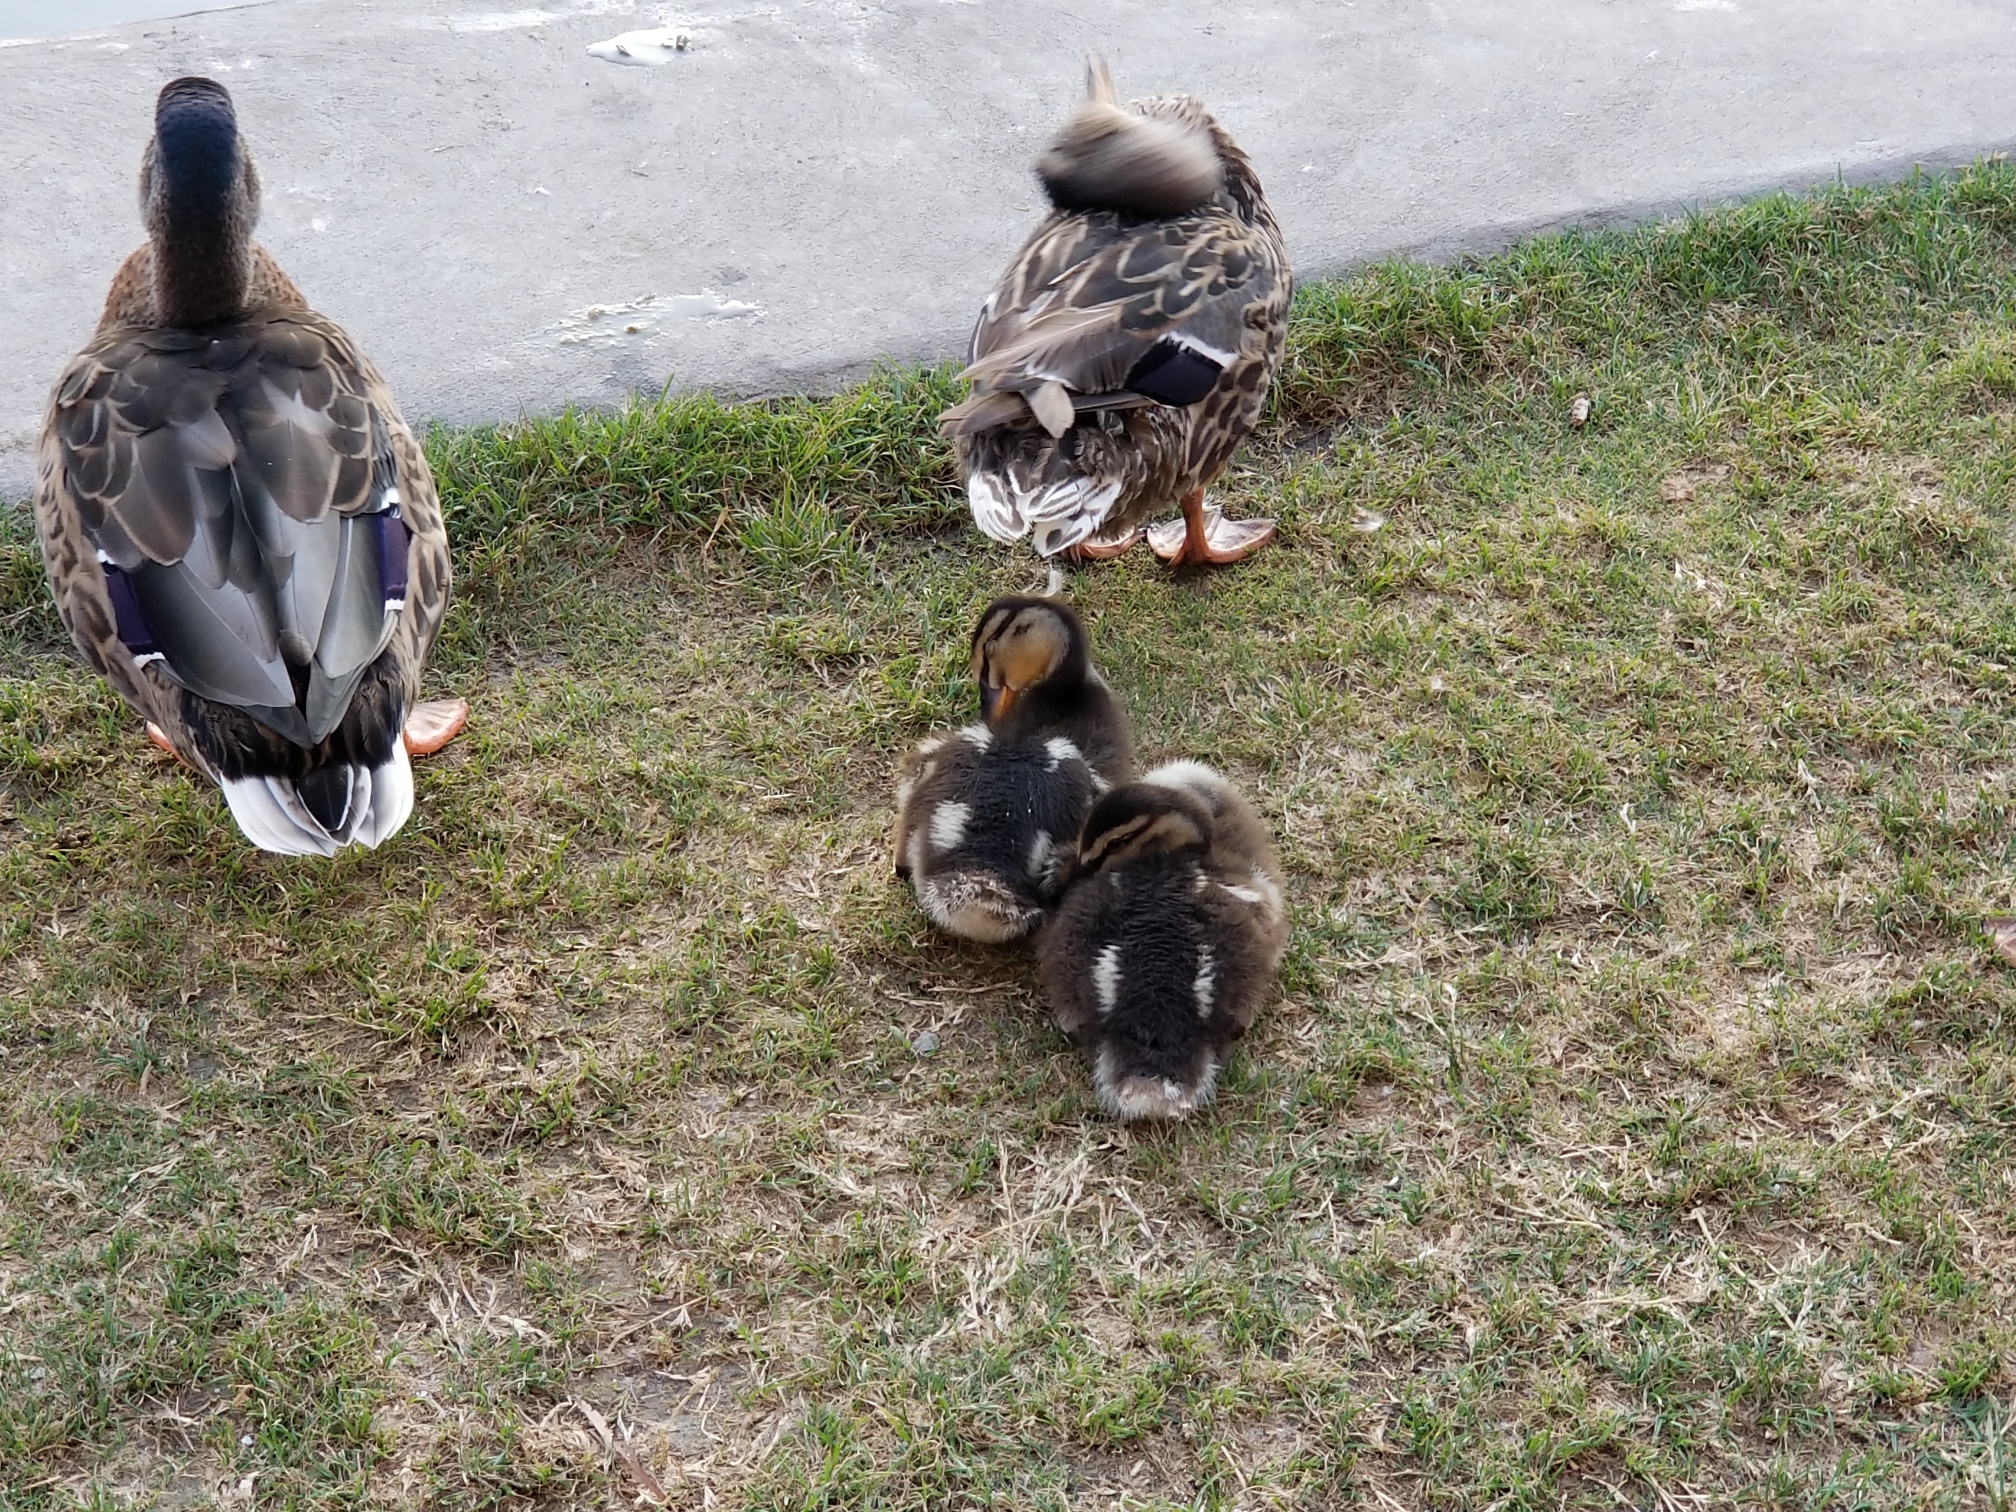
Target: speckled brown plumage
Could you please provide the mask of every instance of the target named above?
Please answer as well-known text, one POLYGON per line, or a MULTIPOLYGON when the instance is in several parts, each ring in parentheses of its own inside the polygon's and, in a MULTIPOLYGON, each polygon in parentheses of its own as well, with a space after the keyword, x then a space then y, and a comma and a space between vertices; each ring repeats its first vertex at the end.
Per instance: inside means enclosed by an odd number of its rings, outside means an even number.
MULTIPOLYGON (((1123 538, 1146 519, 1173 510, 1214 481, 1257 421, 1284 349, 1291 280, 1285 247, 1250 160, 1202 103, 1185 95, 1135 100, 1124 109, 1133 119, 1179 129, 1218 160, 1218 188, 1202 202, 1177 213, 1153 214, 1083 204, 1100 186, 1073 181, 1073 204, 1053 210, 1016 255, 982 311, 971 342, 971 397, 942 418, 954 440, 977 524, 998 540, 1030 535, 1045 555, 1085 542, 1123 538)), ((1100 100, 1106 86, 1095 62, 1093 97, 1082 113, 1122 114, 1100 100)), ((1127 183, 1108 184, 1108 201, 1126 200, 1127 183)))

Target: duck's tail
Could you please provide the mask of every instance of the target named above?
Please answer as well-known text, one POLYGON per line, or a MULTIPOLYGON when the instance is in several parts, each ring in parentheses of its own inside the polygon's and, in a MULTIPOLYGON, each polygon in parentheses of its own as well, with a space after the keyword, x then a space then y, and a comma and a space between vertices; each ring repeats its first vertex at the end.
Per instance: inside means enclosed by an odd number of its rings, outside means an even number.
POLYGON ((403 740, 395 737, 390 755, 375 766, 356 762, 333 762, 298 778, 250 775, 221 779, 222 792, 240 830, 260 849, 280 854, 332 856, 350 844, 374 848, 397 832, 410 816, 415 799, 411 763, 403 740))
POLYGON ((1040 903, 992 872, 977 870, 944 870, 913 878, 920 906, 935 923, 956 936, 984 943, 997 944, 1019 938, 1033 931, 1043 918, 1040 903))
POLYGON ((1095 427, 1086 426, 1072 433, 1070 451, 1042 430, 995 430, 963 438, 969 506, 978 527, 993 539, 1010 542, 1029 536, 1040 555, 1049 556, 1101 534, 1111 517, 1123 489, 1121 459, 1109 456, 1112 440, 1095 427))
POLYGON ((407 697, 395 659, 388 649, 363 673, 337 725, 324 739, 309 747, 278 733, 253 712, 184 693, 181 712, 188 742, 203 769, 217 780, 238 827, 256 847, 279 854, 331 856, 350 844, 374 848, 397 832, 413 812, 414 784, 404 729, 407 697))

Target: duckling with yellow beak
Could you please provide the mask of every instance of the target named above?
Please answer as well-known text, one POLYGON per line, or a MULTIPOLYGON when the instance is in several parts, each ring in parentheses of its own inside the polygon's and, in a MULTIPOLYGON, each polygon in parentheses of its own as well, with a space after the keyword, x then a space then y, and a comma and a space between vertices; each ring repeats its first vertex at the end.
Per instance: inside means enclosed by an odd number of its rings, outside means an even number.
POLYGON ((1133 773, 1131 738, 1119 701, 1092 666, 1084 627, 1070 607, 1048 598, 1006 597, 987 606, 973 634, 969 664, 980 689, 982 719, 978 723, 924 740, 906 759, 899 781, 894 863, 933 922, 956 936, 991 943, 1005 942, 1033 931, 1054 896, 1079 827, 1097 796, 1133 773))

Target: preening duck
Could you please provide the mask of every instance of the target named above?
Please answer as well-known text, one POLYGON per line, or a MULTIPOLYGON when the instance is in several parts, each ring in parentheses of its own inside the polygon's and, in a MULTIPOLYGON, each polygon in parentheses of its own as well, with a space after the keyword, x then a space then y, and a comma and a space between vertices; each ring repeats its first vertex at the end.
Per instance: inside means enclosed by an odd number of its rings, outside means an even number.
POLYGON ((1131 545, 1144 521, 1179 507, 1184 519, 1149 531, 1151 548, 1174 565, 1237 562, 1272 538, 1273 521, 1228 521, 1204 496, 1255 424, 1284 351, 1291 276, 1284 244, 1251 162, 1207 108, 1191 96, 1161 96, 1121 105, 1103 61, 1089 61, 1088 98, 1038 160, 1037 171, 1054 208, 1015 257, 981 311, 970 345, 970 397, 941 416, 941 428, 954 439, 974 519, 984 533, 1003 542, 1030 536, 1041 555, 1113 556, 1131 545))
POLYGON ((227 90, 210 79, 183 77, 162 88, 140 176, 140 204, 149 239, 118 268, 96 333, 58 379, 40 439, 34 516, 58 612, 85 657, 149 724, 149 736, 219 784, 240 831, 265 851, 329 855, 349 844, 376 846, 401 828, 414 804, 408 753, 435 750, 459 731, 468 709, 459 700, 418 704, 421 671, 445 611, 451 582, 447 538, 427 462, 380 376, 338 325, 317 313, 253 235, 261 189, 227 90))
POLYGON ((1097 796, 1133 773, 1131 738, 1119 701, 1092 667, 1084 626, 1070 607, 1049 598, 1004 597, 986 607, 973 634, 970 667, 981 691, 982 720, 959 731, 927 738, 907 757, 898 785, 895 863, 929 917, 943 929, 965 938, 996 944, 1031 932, 1054 899, 1078 829, 1097 796))
POLYGON ((1230 1045, 1248 1030, 1273 981, 1287 940, 1287 925, 1277 863, 1260 816, 1226 778, 1201 762, 1167 763, 1102 797, 1087 818, 1063 897, 1038 942, 1039 971, 1058 1023, 1088 1054, 1100 1103, 1121 1120, 1180 1120, 1209 1102, 1230 1045))

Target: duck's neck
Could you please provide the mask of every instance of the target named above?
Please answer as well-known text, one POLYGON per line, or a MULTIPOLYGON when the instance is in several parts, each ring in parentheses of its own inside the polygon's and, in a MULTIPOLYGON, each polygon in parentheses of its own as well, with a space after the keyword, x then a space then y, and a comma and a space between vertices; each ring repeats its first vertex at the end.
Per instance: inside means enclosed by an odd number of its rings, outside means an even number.
POLYGON ((1082 676, 1070 677, 1065 669, 1061 669, 1026 691, 995 725, 997 735, 1016 737, 1054 728, 1081 710, 1085 700, 1085 681, 1082 676))
POLYGON ((249 237, 225 235, 186 234, 169 237, 156 236, 153 243, 156 306, 163 324, 174 326, 195 326, 230 319, 244 313, 251 268, 249 237))
POLYGON ((252 208, 233 120, 224 112, 190 108, 157 121, 158 199, 150 219, 157 312, 163 323, 185 327, 229 319, 244 313, 252 272, 252 208))

